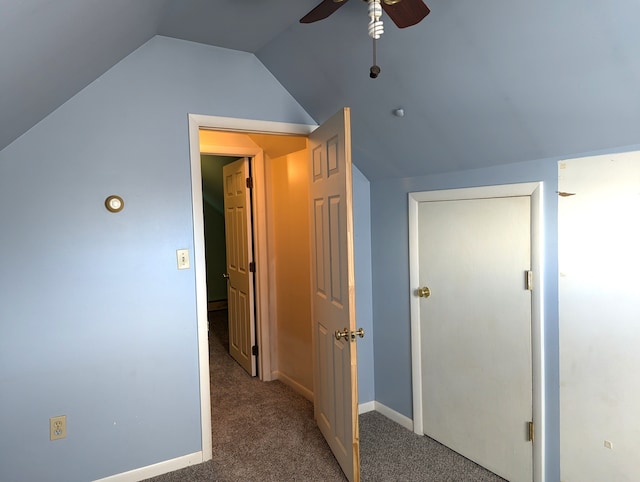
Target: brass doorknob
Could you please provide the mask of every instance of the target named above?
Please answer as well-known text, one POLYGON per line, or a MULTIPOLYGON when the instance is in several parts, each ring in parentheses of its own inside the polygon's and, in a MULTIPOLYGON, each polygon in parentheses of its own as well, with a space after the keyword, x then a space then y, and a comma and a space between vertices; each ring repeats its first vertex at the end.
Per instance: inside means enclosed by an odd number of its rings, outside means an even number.
POLYGON ((427 287, 420 287, 422 288, 418 288, 417 292, 419 297, 427 298, 429 297, 431 293, 429 288, 427 287))
POLYGON ((360 328, 354 331, 350 332, 347 327, 342 330, 335 330, 335 337, 337 340, 350 338, 352 341, 355 340, 356 336, 363 338, 365 334, 364 329, 360 328))

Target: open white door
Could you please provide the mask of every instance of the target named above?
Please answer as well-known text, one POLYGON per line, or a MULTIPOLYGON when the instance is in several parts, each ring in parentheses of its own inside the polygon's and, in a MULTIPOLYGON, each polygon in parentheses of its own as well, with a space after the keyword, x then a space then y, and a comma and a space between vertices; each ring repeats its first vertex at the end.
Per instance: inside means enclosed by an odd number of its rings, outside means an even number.
POLYGON ((252 349, 255 344, 254 301, 254 282, 251 268, 253 259, 251 223, 251 210, 250 193, 246 183, 249 176, 249 158, 242 158, 223 167, 225 224, 228 288, 229 346, 231 356, 252 376, 256 376, 256 358, 252 349))
POLYGON ((355 295, 353 241, 351 146, 350 133, 350 110, 346 107, 309 135, 311 172, 310 179, 311 219, 312 299, 312 325, 314 372, 314 412, 317 423, 348 479, 353 482, 360 480, 358 418, 355 307, 355 295))

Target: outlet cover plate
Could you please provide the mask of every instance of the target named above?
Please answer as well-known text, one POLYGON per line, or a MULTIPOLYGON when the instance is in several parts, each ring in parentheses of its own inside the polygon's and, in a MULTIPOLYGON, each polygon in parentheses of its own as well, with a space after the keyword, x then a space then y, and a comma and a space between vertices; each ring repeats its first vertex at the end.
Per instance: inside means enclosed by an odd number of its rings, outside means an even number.
POLYGON ((66 426, 66 416, 63 415, 50 418, 50 440, 57 440, 61 439, 66 438, 67 433, 66 426))

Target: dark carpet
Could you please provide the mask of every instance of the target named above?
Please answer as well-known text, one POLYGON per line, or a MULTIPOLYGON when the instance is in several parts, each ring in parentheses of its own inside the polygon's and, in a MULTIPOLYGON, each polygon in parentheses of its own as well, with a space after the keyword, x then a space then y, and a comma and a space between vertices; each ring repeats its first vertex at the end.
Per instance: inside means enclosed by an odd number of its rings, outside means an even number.
MULTIPOLYGON (((262 382, 247 375, 228 353, 228 332, 225 311, 210 312, 210 348, 213 460, 147 480, 151 482, 160 482, 319 481, 345 481, 346 479, 313 420, 313 404, 280 382, 262 382)), ((429 438, 417 435, 376 412, 360 415, 361 463, 361 481, 488 482, 504 482, 500 478, 429 438)))

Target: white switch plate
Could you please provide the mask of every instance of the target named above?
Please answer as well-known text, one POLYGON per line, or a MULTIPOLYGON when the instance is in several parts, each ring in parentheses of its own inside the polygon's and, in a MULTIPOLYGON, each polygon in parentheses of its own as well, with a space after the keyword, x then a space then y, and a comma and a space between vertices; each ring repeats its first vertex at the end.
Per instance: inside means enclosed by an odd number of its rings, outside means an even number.
POLYGON ((185 269, 189 269, 190 267, 189 250, 187 249, 180 249, 176 251, 178 268, 180 270, 185 269))

